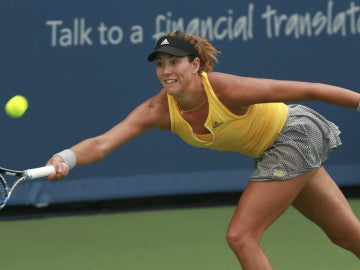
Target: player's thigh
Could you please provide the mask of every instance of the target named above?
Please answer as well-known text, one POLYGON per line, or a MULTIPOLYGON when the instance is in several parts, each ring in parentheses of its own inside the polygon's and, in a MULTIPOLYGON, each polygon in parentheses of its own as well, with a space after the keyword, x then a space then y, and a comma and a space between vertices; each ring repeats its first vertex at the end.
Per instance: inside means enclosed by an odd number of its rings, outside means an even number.
POLYGON ((229 231, 231 232, 256 234, 260 236, 264 230, 276 220, 293 202, 298 195, 307 184, 310 178, 311 179, 318 169, 313 169, 313 170, 305 173, 292 179, 283 181, 276 181, 250 182, 249 184, 242 194, 229 226, 229 231))
POLYGON ((322 228, 329 236, 334 237, 345 230, 351 232, 355 231, 359 232, 359 222, 351 208, 347 200, 339 188, 323 167, 314 175, 314 176, 304 188, 294 201, 293 206, 297 209, 304 215, 322 228))

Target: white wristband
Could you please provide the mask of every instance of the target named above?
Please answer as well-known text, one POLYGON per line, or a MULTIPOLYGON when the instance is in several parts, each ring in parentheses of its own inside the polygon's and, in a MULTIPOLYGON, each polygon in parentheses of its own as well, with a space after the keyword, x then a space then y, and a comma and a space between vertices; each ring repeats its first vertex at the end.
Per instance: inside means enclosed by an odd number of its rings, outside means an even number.
POLYGON ((69 168, 69 169, 73 169, 76 165, 77 160, 76 157, 75 153, 70 149, 66 149, 54 155, 62 159, 62 162, 66 164, 69 168))
POLYGON ((357 108, 357 111, 360 112, 360 101, 357 108))

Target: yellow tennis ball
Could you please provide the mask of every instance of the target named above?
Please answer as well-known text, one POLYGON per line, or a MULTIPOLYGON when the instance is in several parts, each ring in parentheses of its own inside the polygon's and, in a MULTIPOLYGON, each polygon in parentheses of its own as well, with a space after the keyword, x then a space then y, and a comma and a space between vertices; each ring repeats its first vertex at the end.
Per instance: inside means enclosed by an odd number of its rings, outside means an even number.
POLYGON ((28 107, 28 102, 26 98, 24 96, 20 95, 16 95, 7 102, 5 106, 5 110, 8 116, 12 117, 13 118, 18 118, 20 117, 27 111, 28 107))

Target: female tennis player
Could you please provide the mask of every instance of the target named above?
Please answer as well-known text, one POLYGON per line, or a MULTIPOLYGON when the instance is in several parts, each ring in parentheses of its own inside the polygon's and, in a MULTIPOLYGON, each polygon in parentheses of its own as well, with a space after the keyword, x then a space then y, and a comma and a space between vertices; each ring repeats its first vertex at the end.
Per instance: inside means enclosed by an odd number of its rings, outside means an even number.
POLYGON ((332 150, 341 145, 338 127, 313 110, 303 105, 286 105, 285 102, 323 101, 334 105, 360 110, 360 94, 343 88, 325 84, 252 78, 213 72, 213 67, 219 53, 206 39, 178 32, 172 32, 159 39, 154 50, 148 57, 148 61, 156 61, 156 73, 162 88, 156 95, 139 105, 122 121, 102 135, 87 139, 53 156, 46 164, 55 166, 56 172, 49 176, 48 180, 64 178, 73 167, 92 163, 100 160, 135 137, 152 128, 172 131, 190 145, 221 151, 233 151, 249 156, 255 160, 256 167, 245 190, 242 194, 227 231, 227 240, 231 248, 236 255, 243 269, 272 269, 271 262, 259 243, 265 230, 292 205, 306 217, 321 227, 334 243, 352 252, 360 259, 360 224, 344 196, 324 167, 324 163, 332 150))

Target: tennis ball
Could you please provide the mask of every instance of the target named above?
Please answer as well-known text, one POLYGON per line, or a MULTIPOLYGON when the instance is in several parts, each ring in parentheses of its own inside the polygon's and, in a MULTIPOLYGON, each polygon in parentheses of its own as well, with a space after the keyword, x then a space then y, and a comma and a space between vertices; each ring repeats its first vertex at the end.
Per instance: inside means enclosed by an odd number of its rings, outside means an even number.
POLYGON ((20 117, 27 111, 28 107, 28 102, 26 98, 24 96, 20 95, 17 95, 13 97, 6 103, 5 108, 5 110, 8 116, 14 118, 18 118, 20 117))

